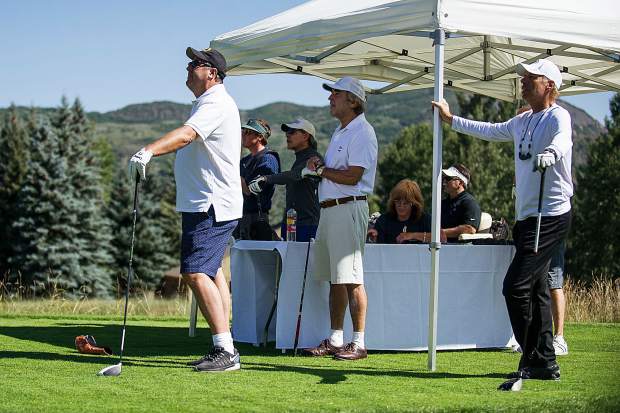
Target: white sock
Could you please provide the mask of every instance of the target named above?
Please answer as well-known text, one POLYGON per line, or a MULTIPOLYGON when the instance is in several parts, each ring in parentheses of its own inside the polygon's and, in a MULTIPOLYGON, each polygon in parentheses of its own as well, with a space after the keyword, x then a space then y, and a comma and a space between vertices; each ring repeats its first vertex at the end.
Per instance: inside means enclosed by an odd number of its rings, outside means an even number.
POLYGON ((343 342, 343 330, 333 330, 332 328, 330 336, 330 342, 333 346, 338 347, 342 347, 344 343, 343 342))
POLYGON ((214 346, 222 347, 225 351, 231 354, 234 354, 234 349, 233 340, 230 332, 225 332, 227 333, 223 333, 212 335, 213 343, 214 346))
POLYGON ((365 347, 364 338, 364 332, 353 332, 353 337, 352 341, 359 347, 362 349, 366 348, 365 347))

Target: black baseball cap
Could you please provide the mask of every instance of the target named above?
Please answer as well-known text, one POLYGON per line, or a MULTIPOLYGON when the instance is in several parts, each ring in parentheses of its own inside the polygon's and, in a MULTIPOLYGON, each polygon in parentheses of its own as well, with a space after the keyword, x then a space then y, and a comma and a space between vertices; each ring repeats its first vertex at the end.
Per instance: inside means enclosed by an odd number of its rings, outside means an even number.
POLYGON ((200 51, 190 47, 186 48, 186 54, 190 59, 195 60, 200 60, 205 62, 209 64, 213 68, 217 69, 219 77, 222 79, 226 76, 227 65, 224 57, 219 51, 210 48, 200 51))

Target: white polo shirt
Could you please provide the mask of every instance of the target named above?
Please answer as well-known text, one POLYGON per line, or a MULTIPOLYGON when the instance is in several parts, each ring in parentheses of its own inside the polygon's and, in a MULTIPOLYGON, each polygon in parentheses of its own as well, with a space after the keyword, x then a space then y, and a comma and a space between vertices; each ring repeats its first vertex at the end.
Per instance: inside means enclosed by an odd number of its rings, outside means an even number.
POLYGON ((207 212, 212 205, 217 221, 226 221, 241 218, 243 202, 239 169, 241 146, 241 126, 239 112, 235 102, 221 83, 210 88, 194 101, 190 117, 185 124, 195 130, 199 137, 190 144, 177 151, 175 162, 176 198, 176 210, 180 212, 207 212))
POLYGON ((571 174, 572 142, 572 131, 570 113, 556 104, 544 110, 534 114, 531 110, 523 113, 503 123, 479 122, 453 116, 452 127, 455 131, 471 135, 489 141, 513 141, 515 153, 516 199, 517 221, 537 215, 540 180, 541 174, 533 170, 535 157, 547 148, 553 149, 557 155, 556 164, 546 170, 542 208, 542 216, 556 216, 564 214, 571 209, 570 200, 573 194, 573 186, 571 174), (524 154, 530 153, 531 157, 526 160, 519 159, 519 150, 524 154))
POLYGON ((355 185, 338 184, 328 179, 322 179, 319 185, 319 201, 334 199, 350 196, 370 195, 373 190, 376 172, 378 147, 375 131, 362 113, 355 118, 344 128, 338 127, 333 134, 324 159, 326 167, 339 170, 347 169, 351 166, 363 167, 364 171, 361 180, 355 185))

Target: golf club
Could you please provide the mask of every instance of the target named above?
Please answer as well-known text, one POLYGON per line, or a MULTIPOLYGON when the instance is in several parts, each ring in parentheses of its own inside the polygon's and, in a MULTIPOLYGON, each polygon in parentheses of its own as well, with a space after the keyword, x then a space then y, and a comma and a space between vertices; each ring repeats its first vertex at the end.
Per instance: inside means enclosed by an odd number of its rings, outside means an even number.
POLYGON ((541 178, 539 191, 538 208, 537 222, 536 233, 535 238, 534 253, 538 253, 539 240, 541 220, 542 205, 544 186, 544 182, 545 178, 546 168, 541 171, 541 178))
POLYGON ((297 322, 294 343, 294 356, 298 355, 297 354, 298 345, 300 333, 301 319, 302 318, 303 302, 304 298, 306 281, 308 265, 309 253, 311 245, 313 238, 311 238, 308 242, 303 279, 302 284, 301 296, 300 301, 297 322))
POLYGON ((137 173, 134 192, 133 213, 133 220, 131 236, 131 241, 127 281, 125 293, 125 297, 124 316, 120 352, 119 360, 118 364, 106 367, 101 370, 96 374, 99 376, 118 376, 121 374, 123 353, 124 349, 127 314, 129 293, 132 277, 133 270, 132 267, 135 232, 137 218, 138 198, 138 192, 140 179, 140 175, 137 173))
MULTIPOLYGON (((542 209, 542 205, 544 186, 544 182, 546 169, 541 170, 541 178, 539 192, 537 224, 535 238, 534 253, 538 253, 538 249, 540 230, 542 209)), ((534 284, 533 278, 530 282, 529 302, 528 311, 528 322, 525 329, 524 336, 524 340, 522 350, 522 357, 527 357, 527 346, 529 329, 532 317, 532 299, 534 284)), ((499 386, 497 390, 510 391, 519 391, 522 389, 523 381, 523 373, 521 369, 518 370, 518 378, 514 378, 506 381, 499 386)))

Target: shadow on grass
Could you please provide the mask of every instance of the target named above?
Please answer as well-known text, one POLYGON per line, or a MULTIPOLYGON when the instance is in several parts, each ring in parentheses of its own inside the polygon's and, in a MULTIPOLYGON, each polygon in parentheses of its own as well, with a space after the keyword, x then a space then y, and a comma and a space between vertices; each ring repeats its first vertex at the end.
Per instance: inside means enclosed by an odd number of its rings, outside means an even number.
POLYGON ((403 370, 374 369, 371 367, 356 367, 349 362, 334 361, 334 368, 299 366, 294 366, 278 364, 250 363, 243 363, 243 370, 288 372, 315 375, 321 378, 320 384, 336 384, 345 381, 347 375, 356 374, 374 377, 383 377, 387 376, 391 377, 429 379, 452 379, 475 378, 490 378, 505 379, 506 374, 495 373, 479 374, 461 374, 442 372, 431 372, 403 370))
MULTIPOLYGON (((22 358, 34 360, 43 360, 98 364, 115 364, 118 360, 117 356, 101 356, 79 354, 74 346, 74 340, 77 335, 89 334, 95 337, 99 345, 111 347, 117 353, 119 349, 121 329, 118 325, 91 323, 72 323, 60 322, 52 326, 20 326, 0 328, 0 334, 25 341, 0 352, 0 359, 13 359, 22 358), (60 347, 60 351, 27 351, 37 347, 27 341, 60 347)), ((210 333, 209 329, 199 329, 195 338, 188 337, 187 328, 179 327, 137 326, 129 325, 127 328, 123 364, 144 367, 171 368, 186 368, 185 362, 205 353, 211 346, 210 333), (177 357, 181 360, 169 360, 177 357)), ((428 379, 505 378, 504 374, 497 373, 479 374, 464 374, 403 370, 390 370, 374 365, 357 365, 353 363, 333 361, 333 366, 304 366, 304 358, 300 357, 296 367, 289 364, 278 363, 278 359, 286 356, 272 346, 259 348, 248 344, 235 343, 242 356, 243 370, 262 372, 287 372, 314 375, 320 378, 320 384, 334 384, 347 380, 347 375, 354 374, 376 377, 388 376, 394 377, 428 379), (273 362, 260 363, 243 361, 243 358, 253 356, 273 358, 273 362)), ((389 352, 373 352, 370 354, 385 354, 389 352)))
MULTIPOLYGON (((139 326, 127 325, 124 356, 145 357, 159 356, 192 357, 205 354, 211 348, 211 339, 210 330, 206 328, 198 329, 196 337, 189 337, 187 328, 178 327, 139 326)), ((49 326, 28 326, 0 327, 0 334, 21 340, 41 343, 72 350, 76 352, 74 342, 76 336, 88 334, 94 336, 99 346, 109 346, 116 354, 120 349, 121 327, 117 325, 90 323, 68 323, 64 322, 49 326)), ((243 355, 277 357, 281 355, 280 351, 272 347, 260 348, 247 344, 234 343, 243 355)), ((12 349, 18 354, 30 354, 35 355, 38 353, 19 352, 29 347, 27 343, 19 343, 19 348, 12 349)))

